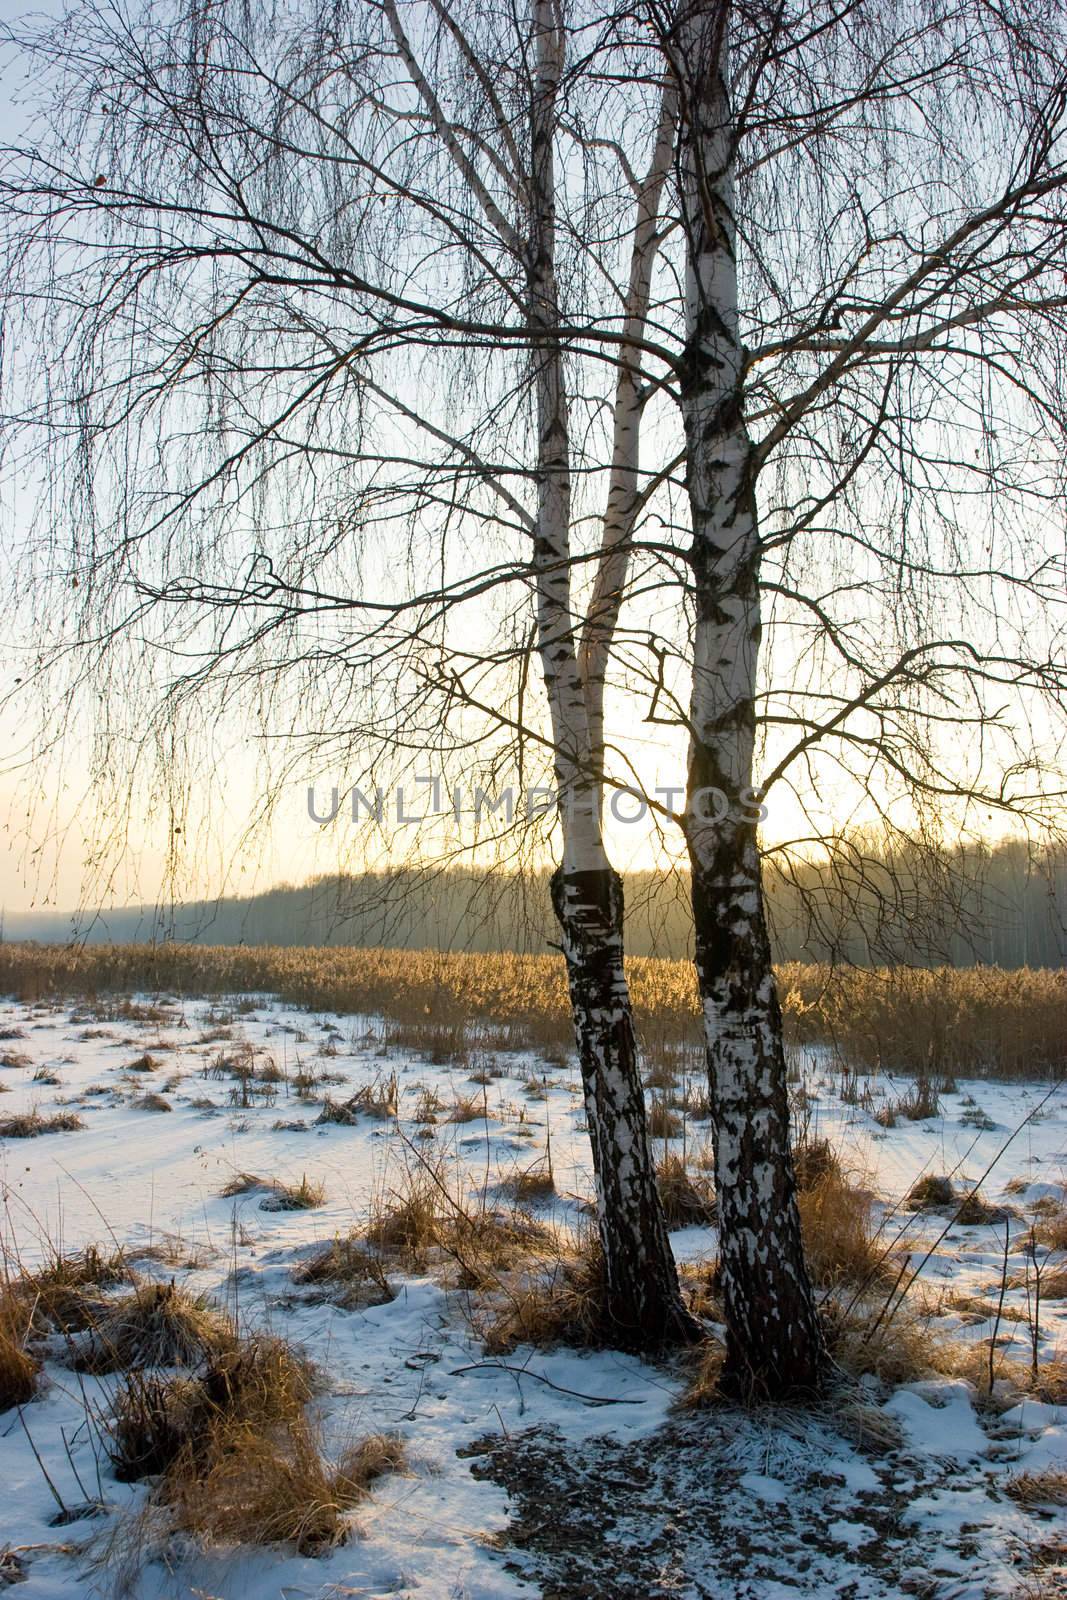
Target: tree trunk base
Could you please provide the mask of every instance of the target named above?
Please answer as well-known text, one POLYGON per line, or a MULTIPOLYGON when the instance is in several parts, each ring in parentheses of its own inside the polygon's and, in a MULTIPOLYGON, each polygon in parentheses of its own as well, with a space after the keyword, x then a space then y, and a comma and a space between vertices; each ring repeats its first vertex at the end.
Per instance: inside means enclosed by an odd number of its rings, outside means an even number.
POLYGON ((621 880, 612 869, 568 873, 560 868, 551 883, 553 905, 562 934, 596 1180, 599 1230, 604 1269, 603 1333, 614 1345, 635 1353, 653 1353, 703 1340, 705 1332, 683 1304, 659 1197, 649 1141, 629 993, 623 967, 623 902, 621 880))
POLYGON ((716 836, 717 854, 710 867, 692 858, 692 882, 697 968, 704 1015, 719 1221, 721 1279, 728 1339, 722 1391, 747 1401, 798 1399, 818 1393, 828 1368, 828 1357, 804 1255, 790 1140, 790 1122, 781 1016, 773 974, 754 829, 730 831, 722 826, 716 836))

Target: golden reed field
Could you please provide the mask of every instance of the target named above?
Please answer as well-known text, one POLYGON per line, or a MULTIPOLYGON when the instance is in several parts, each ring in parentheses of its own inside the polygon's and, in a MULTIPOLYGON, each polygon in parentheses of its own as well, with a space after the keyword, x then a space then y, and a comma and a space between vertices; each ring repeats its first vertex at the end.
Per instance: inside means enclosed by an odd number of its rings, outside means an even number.
MULTIPOLYGON (((27 1001, 129 994, 237 995, 265 992, 314 1011, 381 1015, 390 1024, 393 1041, 452 1054, 471 1041, 490 1047, 566 1051, 571 1041, 563 959, 556 954, 471 954, 384 948, 230 947, 193 944, 59 946, 0 943, 0 991, 27 1001)), ((853 1067, 958 1075, 1045 1076, 1067 1070, 1067 972, 1002 968, 868 969, 787 962, 777 969, 788 1042, 792 1044, 827 1044, 853 1067)), ((627 966, 642 1040, 652 1053, 698 1044, 698 1011, 693 967, 684 961, 633 957, 627 966)))

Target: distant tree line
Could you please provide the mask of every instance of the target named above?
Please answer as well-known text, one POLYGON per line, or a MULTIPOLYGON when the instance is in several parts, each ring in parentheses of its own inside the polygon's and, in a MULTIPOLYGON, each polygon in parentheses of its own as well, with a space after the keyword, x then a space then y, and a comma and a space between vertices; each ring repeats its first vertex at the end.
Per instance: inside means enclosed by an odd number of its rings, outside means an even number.
MULTIPOLYGON (((1067 854, 1033 854, 1022 841, 962 848, 947 854, 882 846, 859 835, 839 842, 820 859, 771 860, 767 886, 777 961, 843 960, 861 966, 900 962, 924 966, 1063 967, 1067 962, 1067 854)), ((169 939, 220 944, 433 948, 474 951, 545 950, 559 936, 550 904, 548 871, 504 874, 457 868, 429 872, 408 867, 392 872, 323 876, 301 886, 283 884, 256 895, 197 901, 178 906, 140 906, 97 913, 31 913, 6 916, 6 937, 62 941, 73 937, 95 942, 169 939)), ((692 955, 692 926, 687 873, 633 872, 625 878, 627 945, 632 954, 684 959, 692 955)))

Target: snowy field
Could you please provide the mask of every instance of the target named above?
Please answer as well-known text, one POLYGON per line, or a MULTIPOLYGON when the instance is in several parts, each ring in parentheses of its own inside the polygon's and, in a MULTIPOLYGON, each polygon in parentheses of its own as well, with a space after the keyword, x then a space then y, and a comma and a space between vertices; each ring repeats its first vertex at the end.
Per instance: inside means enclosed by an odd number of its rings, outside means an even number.
MULTIPOLYGON (((118 1377, 77 1373, 54 1346, 37 1397, 0 1415, 0 1584, 31 1600, 98 1594, 231 1600, 409 1596, 448 1600, 543 1596, 548 1600, 926 1596, 931 1600, 1067 1594, 1067 1522, 1062 1509, 1009 1492, 1020 1475, 1067 1469, 1067 1411, 1028 1397, 1008 1407, 980 1406, 963 1376, 866 1390, 887 1425, 873 1444, 826 1407, 815 1413, 676 1409, 686 1373, 608 1351, 530 1350, 487 1356, 467 1294, 435 1275, 387 1274, 396 1297, 380 1305, 340 1306, 293 1275, 325 1241, 355 1233, 426 1164, 486 1203, 520 1173, 551 1166, 556 1192, 531 1203, 540 1219, 571 1228, 586 1211, 590 1187, 581 1098, 574 1068, 510 1053, 437 1064, 389 1045, 376 1019, 309 1015, 254 995, 229 1002, 136 1000, 87 1008, 0 1004, 0 1121, 27 1112, 76 1114, 80 1129, 0 1140, 3 1248, 10 1273, 91 1244, 121 1248, 144 1278, 174 1279, 302 1348, 326 1377, 315 1404, 328 1446, 377 1430, 403 1436, 409 1468, 382 1478, 353 1516, 351 1537, 328 1553, 212 1548, 150 1537, 145 1484, 117 1483, 87 1418, 106 1414, 118 1377), (315 1208, 279 1211, 270 1183, 301 1184, 325 1190, 315 1208), (318 1119, 367 1088, 370 1101, 342 1122, 318 1119), (225 1197, 243 1173, 265 1181, 225 1197), (134 1561, 125 1530, 136 1525, 142 1549, 134 1561)), ((1033 1263, 1025 1251, 1031 1221, 1067 1203, 1067 1086, 961 1081, 929 1118, 883 1127, 875 1114, 910 1086, 864 1080, 843 1089, 826 1057, 807 1052, 793 1063, 799 1117, 810 1138, 829 1138, 849 1174, 875 1194, 883 1233, 923 1263, 913 1291, 948 1339, 979 1344, 994 1332, 1022 1364, 1032 1358, 1033 1263), (967 1227, 902 1204, 917 1179, 948 1175, 959 1193, 980 1182, 990 1219, 967 1227)), ((1043 1364, 1067 1357, 1067 1299, 1050 1296, 1039 1309, 1037 1354, 1043 1364)), ((714 1228, 672 1234, 680 1262, 715 1257, 714 1228)), ((707 1122, 689 1119, 670 1147, 700 1162, 711 1138, 707 1122)), ((1067 1261, 1054 1253, 1044 1268, 1050 1279, 1067 1261)))

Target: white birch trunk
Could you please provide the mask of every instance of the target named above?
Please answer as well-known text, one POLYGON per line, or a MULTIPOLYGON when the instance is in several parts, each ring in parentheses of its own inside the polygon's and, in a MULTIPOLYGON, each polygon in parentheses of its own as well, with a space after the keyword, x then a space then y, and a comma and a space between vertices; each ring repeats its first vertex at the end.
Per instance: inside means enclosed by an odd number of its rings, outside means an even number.
POLYGON ((732 134, 726 64, 727 6, 696 0, 679 29, 678 64, 684 105, 681 162, 683 214, 687 233, 687 341, 683 385, 696 609, 687 810, 697 965, 705 1028, 716 1164, 722 1280, 728 1332, 727 1384, 744 1392, 777 1395, 815 1387, 823 1367, 823 1347, 801 1241, 792 1162, 781 1019, 772 969, 753 808, 745 804, 753 777, 756 675, 760 639, 759 540, 756 511, 754 457, 743 411, 744 353, 739 337, 732 134), (730 813, 720 822, 700 791, 715 788, 729 797, 730 813))
POLYGON ((550 708, 564 857, 552 883, 553 904, 562 933, 596 1177, 599 1230, 604 1258, 608 1336, 633 1348, 655 1348, 694 1336, 695 1327, 682 1307, 675 1268, 656 1187, 623 956, 622 886, 608 859, 602 840, 598 780, 572 615, 569 562, 571 503, 567 396, 562 349, 553 331, 560 321, 555 273, 554 166, 555 103, 562 63, 562 35, 552 0, 533 0, 535 76, 531 121, 530 234, 527 262, 530 324, 537 338, 533 350, 538 432, 538 510, 534 549, 538 646, 550 708))
POLYGON ((645 334, 655 261, 659 245, 659 213, 663 189, 673 161, 677 120, 677 97, 673 81, 666 82, 662 93, 657 137, 649 169, 635 200, 635 223, 623 327, 624 338, 634 343, 622 346, 614 406, 612 460, 599 560, 582 636, 580 657, 593 759, 600 779, 598 801, 603 805, 605 679, 628 574, 634 526, 639 505, 639 456, 641 421, 648 393, 642 388, 640 352, 636 344, 645 334))

